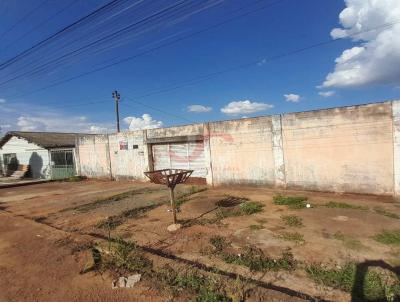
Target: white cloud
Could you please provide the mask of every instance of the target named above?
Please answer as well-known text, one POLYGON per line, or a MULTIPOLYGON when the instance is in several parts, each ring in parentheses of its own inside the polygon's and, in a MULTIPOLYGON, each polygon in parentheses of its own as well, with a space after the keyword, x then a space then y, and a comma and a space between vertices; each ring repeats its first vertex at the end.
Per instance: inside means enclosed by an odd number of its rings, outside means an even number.
POLYGON ((91 126, 99 127, 107 132, 115 131, 115 127, 113 123, 103 122, 99 123, 95 123, 87 117, 83 115, 73 115, 69 113, 53 109, 52 107, 34 104, 15 102, 7 102, 6 106, 0 106, 0 120, 4 131, 6 125, 15 130, 32 131, 74 132, 89 133, 91 132, 91 126))
POLYGON ((299 102, 301 97, 299 95, 295 94, 284 94, 284 96, 287 102, 291 102, 295 103, 299 102))
POLYGON ((334 95, 335 95, 335 91, 322 91, 318 93, 319 95, 325 98, 330 97, 334 95))
POLYGON ((200 113, 204 113, 212 111, 212 107, 200 105, 190 105, 187 107, 187 111, 189 112, 200 113))
POLYGON ((20 116, 17 121, 17 125, 20 129, 22 131, 34 131, 47 130, 47 127, 46 122, 44 118, 31 117, 27 116, 20 116))
POLYGON ((93 125, 92 124, 89 128, 89 132, 95 134, 100 134, 109 133, 110 131, 110 129, 106 127, 99 126, 93 125))
POLYGON ((242 101, 235 101, 231 102, 227 105, 225 107, 221 108, 221 112, 230 115, 237 115, 248 114, 266 110, 274 107, 273 105, 264 103, 252 102, 249 100, 246 100, 242 101))
POLYGON ((400 24, 396 23, 400 18, 400 0, 373 0, 369 1, 355 0, 346 0, 345 2, 347 7, 340 13, 339 18, 343 28, 336 28, 331 31, 331 35, 333 39, 344 38, 351 38, 353 41, 361 43, 359 45, 345 50, 335 61, 336 65, 334 71, 327 75, 321 87, 351 87, 382 84, 387 84, 396 85, 400 84, 400 68, 397 66, 400 61, 400 24), (363 33, 355 35, 358 31, 363 33))
POLYGON ((122 120, 129 125, 129 130, 152 129, 155 128, 159 128, 163 125, 162 121, 158 121, 153 119, 150 114, 143 114, 142 117, 127 117, 122 120))
POLYGON ((262 65, 266 64, 266 62, 267 62, 265 58, 263 58, 263 59, 258 62, 257 61, 257 66, 264 66, 262 65))
POLYGON ((0 98, 0 104, 2 104, 6 103, 6 100, 4 98, 0 98))

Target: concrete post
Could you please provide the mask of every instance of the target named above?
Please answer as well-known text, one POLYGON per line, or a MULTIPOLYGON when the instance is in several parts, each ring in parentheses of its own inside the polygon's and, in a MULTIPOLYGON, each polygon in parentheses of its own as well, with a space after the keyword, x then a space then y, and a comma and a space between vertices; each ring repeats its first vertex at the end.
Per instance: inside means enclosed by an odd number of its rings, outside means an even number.
POLYGON ((272 148, 274 161, 275 183, 276 187, 286 187, 286 178, 285 167, 283 146, 282 125, 282 115, 273 115, 272 118, 272 148))
POLYGON ((213 175, 212 166, 211 145, 211 141, 210 124, 206 122, 203 126, 204 147, 204 153, 207 171, 206 179, 206 183, 213 186, 213 175))
POLYGON ((392 101, 392 119, 393 129, 392 127, 393 135, 393 174, 394 180, 393 178, 394 183, 393 192, 394 190, 394 195, 398 200, 400 197, 400 101, 392 101))

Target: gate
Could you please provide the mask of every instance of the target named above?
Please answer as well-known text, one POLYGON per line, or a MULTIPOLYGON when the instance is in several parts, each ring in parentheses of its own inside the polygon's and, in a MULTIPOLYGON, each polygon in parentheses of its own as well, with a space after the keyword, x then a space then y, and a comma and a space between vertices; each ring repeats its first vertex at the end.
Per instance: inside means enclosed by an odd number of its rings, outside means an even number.
POLYGON ((51 162, 51 179, 65 179, 70 177, 75 176, 74 150, 70 149, 66 149, 62 150, 50 150, 51 162))

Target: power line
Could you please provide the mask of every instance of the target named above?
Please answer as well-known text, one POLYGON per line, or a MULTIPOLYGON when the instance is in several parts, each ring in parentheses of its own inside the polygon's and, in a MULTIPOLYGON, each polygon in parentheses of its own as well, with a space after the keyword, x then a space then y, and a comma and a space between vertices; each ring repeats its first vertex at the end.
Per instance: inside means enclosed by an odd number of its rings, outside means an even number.
MULTIPOLYGON (((134 101, 139 98, 144 98, 152 95, 166 92, 197 83, 208 79, 217 75, 247 67, 254 65, 260 62, 260 59, 236 66, 220 71, 218 71, 187 80, 180 84, 159 90, 135 97, 135 100, 130 100, 142 105, 144 104, 134 101)), ((265 59, 265 63, 273 61, 279 59, 308 50, 314 48, 329 44, 337 41, 344 38, 340 38, 331 40, 317 43, 301 48, 288 52, 265 59)), ((356 36, 366 32, 372 31, 380 28, 392 26, 400 22, 400 21, 394 22, 384 24, 377 27, 358 32, 347 36, 348 37, 356 36)), ((148 105, 144 105, 155 110, 162 112, 158 109, 154 107, 149 107, 148 105)), ((67 107, 73 107, 77 105, 71 106, 64 106, 67 107)), ((46 88, 42 88, 39 90, 43 90, 46 88)), ((183 118, 176 115, 173 116, 183 118)), ((193 122, 191 121, 185 118, 185 120, 193 122)), ((82 104, 76 106, 82 106, 82 104)))
POLYGON ((20 59, 22 57, 32 52, 32 51, 41 47, 46 43, 57 37, 85 21, 105 10, 108 9, 116 4, 122 0, 113 0, 100 7, 88 14, 82 17, 70 24, 64 27, 48 37, 36 43, 32 46, 11 58, 0 64, 0 70, 4 69, 4 68, 20 59))
POLYGON ((24 16, 19 19, 18 20, 18 21, 13 24, 8 28, 1 34, 0 35, 0 40, 4 38, 4 36, 8 34, 10 32, 21 23, 25 21, 27 19, 39 9, 48 1, 46 0, 45 0, 40 3, 40 4, 36 6, 31 10, 27 12, 24 16))
MULTIPOLYGON (((133 28, 138 25, 144 25, 154 19, 161 18, 175 9, 183 9, 188 2, 182 1, 176 4, 172 5, 153 14, 145 17, 140 20, 133 23, 121 29, 111 33, 99 39, 94 41, 68 53, 63 55, 44 64, 31 71, 26 72, 14 77, 0 83, 0 85, 3 85, 24 76, 34 75, 36 73, 40 71, 47 66, 51 66, 52 63, 55 63, 68 57, 75 54, 79 54, 81 52, 97 45, 105 41, 114 39, 125 32, 133 28)), ((188 9, 191 5, 189 2, 188 9)))
POLYGON ((57 11, 57 12, 41 22, 19 37, 4 47, 3 51, 4 50, 8 49, 8 48, 21 40, 51 20, 61 14, 72 6, 80 0, 72 0, 68 5, 57 11))
MULTIPOLYGON (((358 35, 379 29, 392 26, 399 23, 400 20, 394 22, 386 23, 376 27, 364 30, 342 37, 319 42, 314 44, 267 58, 254 60, 243 64, 231 67, 224 70, 211 73, 184 82, 189 82, 193 81, 200 82, 221 74, 250 67, 263 61, 263 63, 266 63, 280 59, 312 49, 334 43, 345 38, 354 37, 358 35)), ((69 78, 46 86, 19 96, 23 96, 45 90, 82 77, 114 66, 126 62, 155 51, 162 48, 166 47, 191 37, 227 23, 231 21, 249 14, 261 10, 257 9, 239 16, 229 19, 206 28, 188 35, 161 45, 150 49, 143 52, 115 62, 106 65, 90 71, 69 78)), ((187 84, 184 85, 180 85, 175 88, 166 90, 168 91, 189 85, 187 84)), ((273 3, 275 4, 282 1, 278 1, 273 3)), ((265 9, 266 7, 260 8, 265 9)))
MULTIPOLYGON (((190 38, 197 35, 219 27, 238 19, 260 11, 277 4, 282 2, 286 0, 279 0, 264 6, 239 15, 233 17, 200 30, 189 34, 185 36, 171 41, 149 49, 134 55, 116 61, 86 72, 81 73, 75 76, 70 77, 45 86, 41 88, 33 90, 23 94, 15 95, 10 97, 19 97, 24 96, 51 88, 77 79, 112 67, 132 60, 137 58, 148 54, 190 38)), ((241 7, 241 11, 242 9, 245 7, 241 7)))

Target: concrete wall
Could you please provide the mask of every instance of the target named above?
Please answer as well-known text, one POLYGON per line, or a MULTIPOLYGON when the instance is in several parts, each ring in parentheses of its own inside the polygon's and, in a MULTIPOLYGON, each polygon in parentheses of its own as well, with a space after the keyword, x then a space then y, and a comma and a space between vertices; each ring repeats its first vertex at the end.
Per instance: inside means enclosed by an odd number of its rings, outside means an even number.
POLYGON ((84 176, 96 178, 111 178, 110 161, 110 156, 108 139, 108 135, 82 135, 77 139, 76 144, 76 153, 78 169, 79 173, 84 176))
POLYGON ((112 177, 116 179, 133 179, 144 180, 145 178, 143 172, 148 170, 147 152, 146 147, 144 144, 144 131, 135 131, 133 132, 126 132, 115 134, 109 136, 111 165, 112 177), (120 144, 127 143, 127 149, 121 148, 120 144))
POLYGON ((296 187, 314 190, 320 190, 363 193, 388 194, 393 194, 393 150, 391 102, 387 103, 304 112, 283 115, 282 119, 283 139, 286 174, 286 183, 288 187, 296 187))
POLYGON ((157 129, 129 132, 107 136, 98 136, 79 140, 80 161, 83 175, 143 179, 143 171, 151 169, 151 144, 155 143, 199 139, 204 139, 205 157, 207 169, 207 183, 212 185, 229 184, 251 184, 325 191, 331 191, 396 195, 400 194, 400 101, 382 103, 261 117, 157 129), (122 140, 128 143, 128 150, 120 150, 119 144, 122 140), (132 149, 132 145, 137 145, 138 149, 132 149))
POLYGON ((272 117, 260 117, 231 121, 217 122, 209 123, 210 137, 210 145, 212 170, 213 184, 264 184, 275 185, 275 170, 274 159, 272 149, 272 117))
POLYGON ((22 138, 12 137, 0 150, 0 156, 3 157, 3 154, 12 153, 16 153, 18 164, 23 165, 30 165, 31 176, 34 178, 51 178, 50 167, 49 151, 41 147, 22 138))

